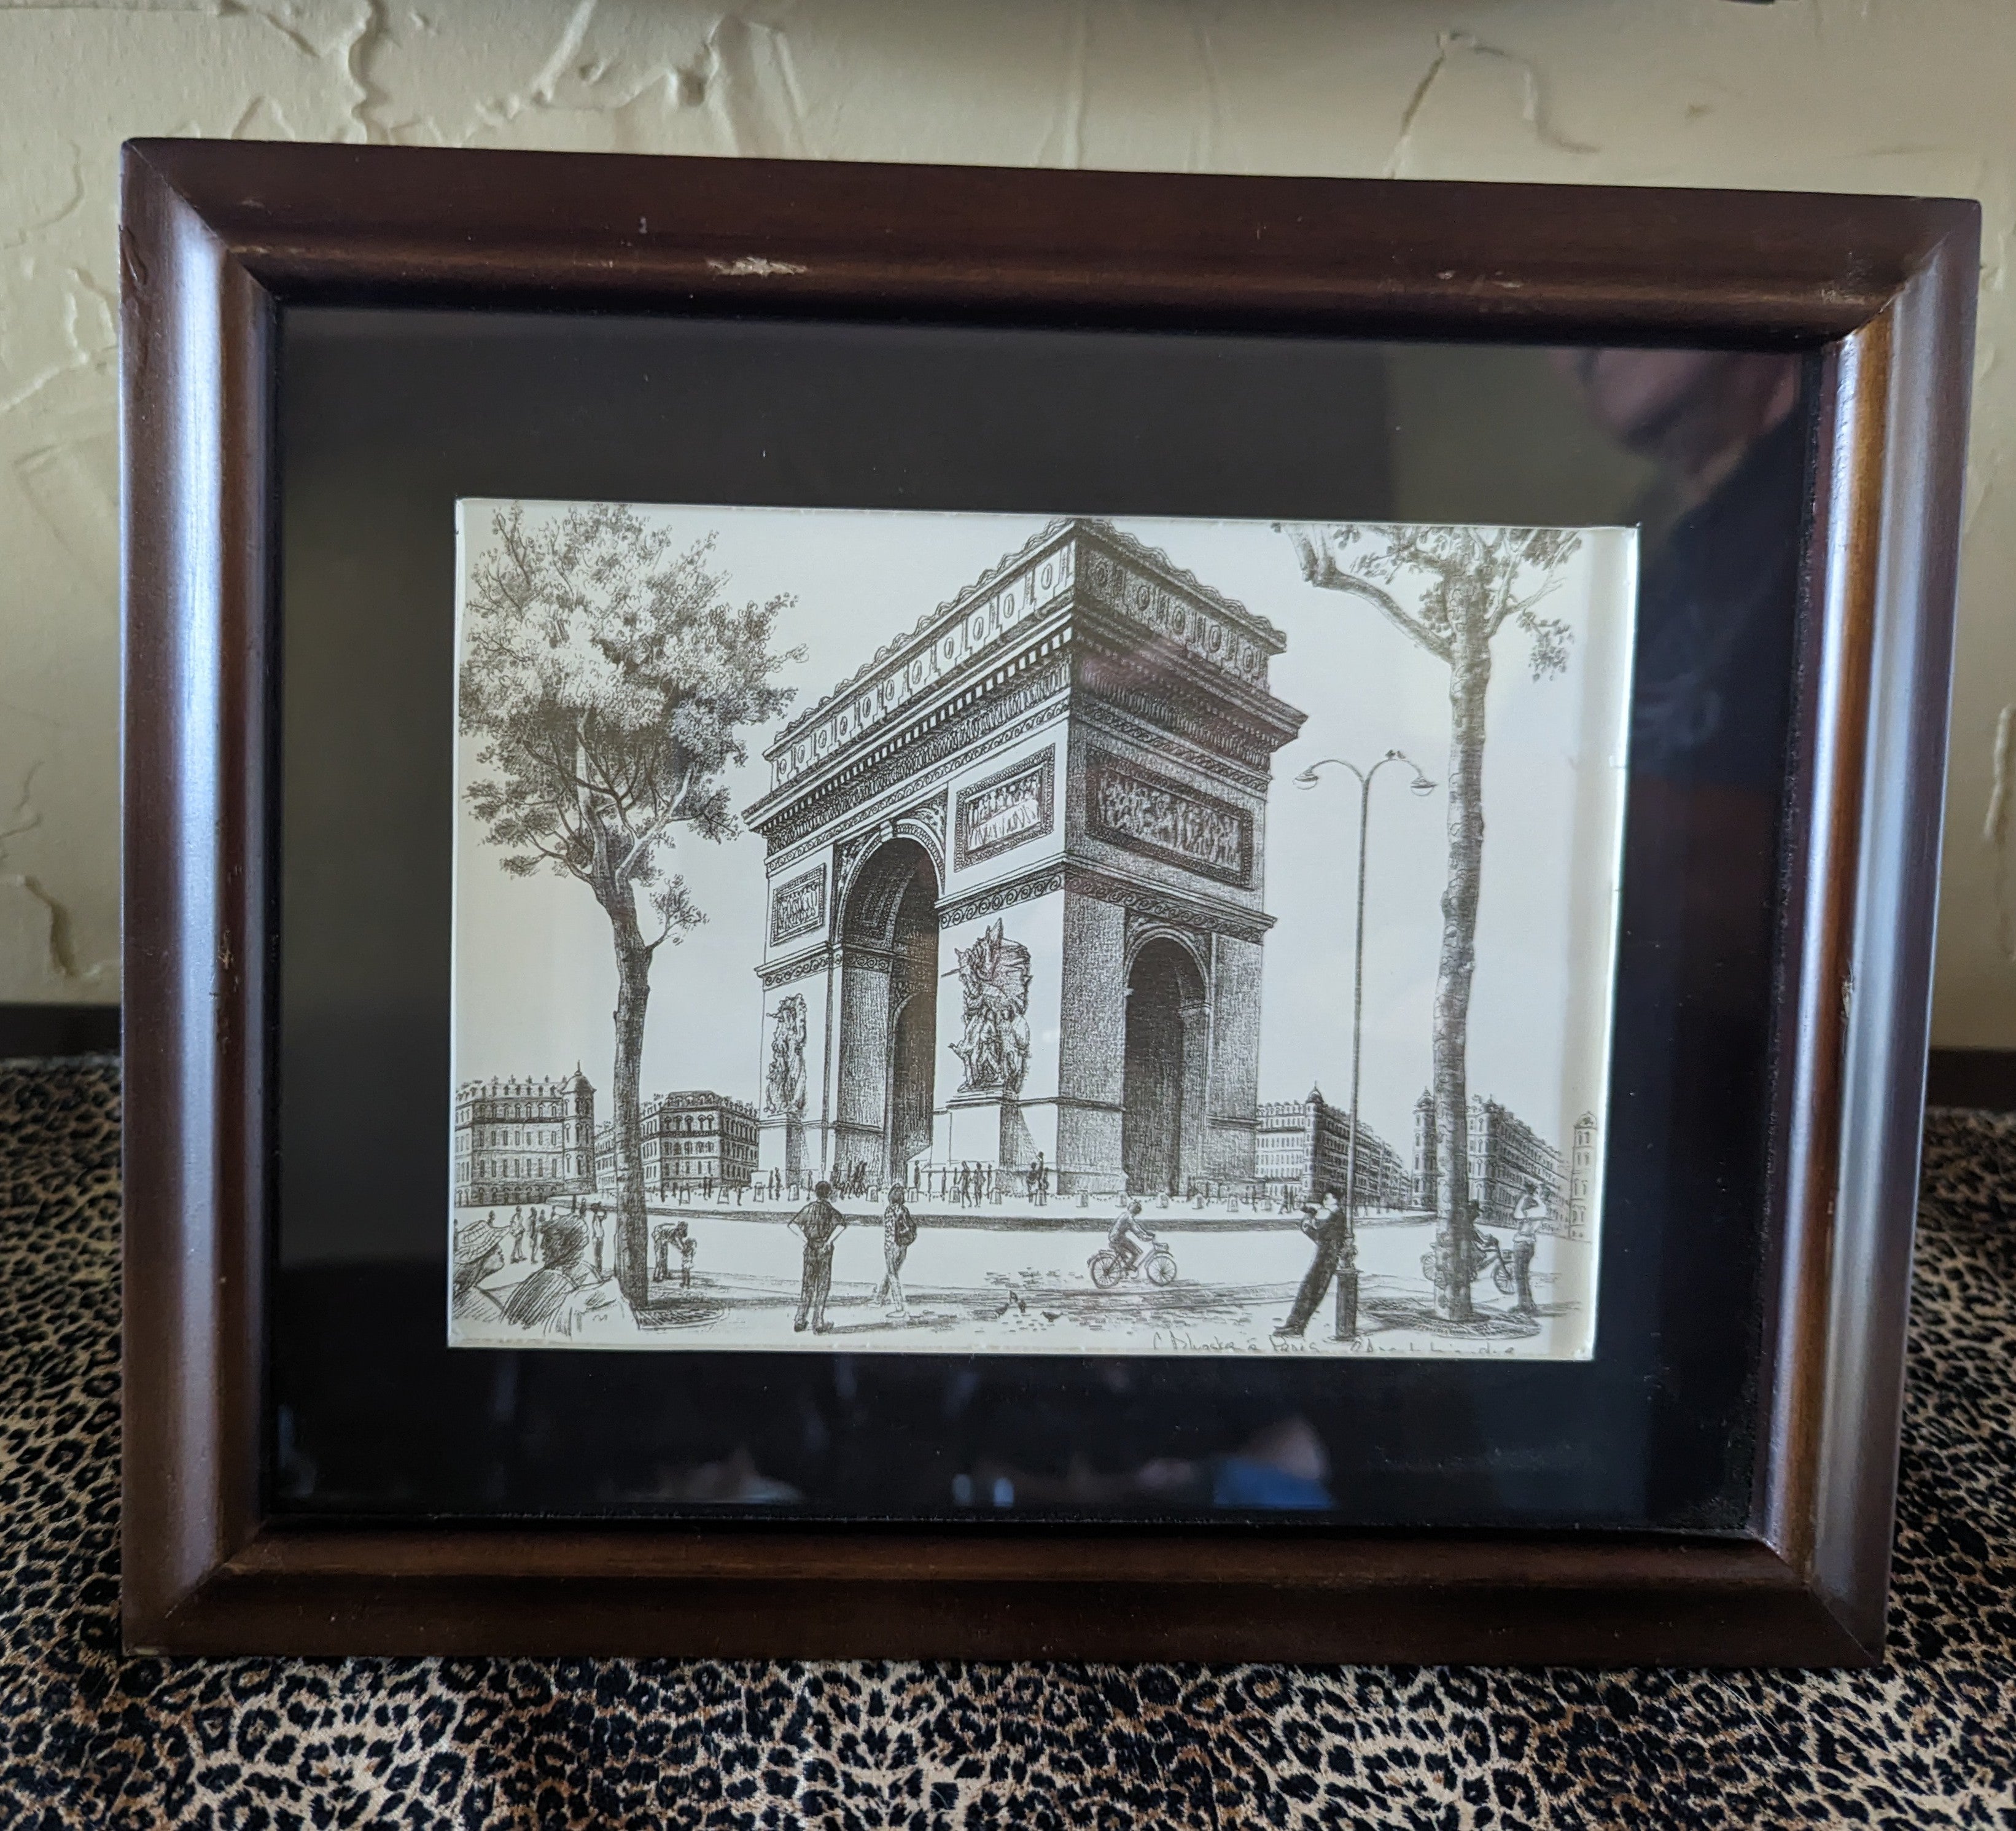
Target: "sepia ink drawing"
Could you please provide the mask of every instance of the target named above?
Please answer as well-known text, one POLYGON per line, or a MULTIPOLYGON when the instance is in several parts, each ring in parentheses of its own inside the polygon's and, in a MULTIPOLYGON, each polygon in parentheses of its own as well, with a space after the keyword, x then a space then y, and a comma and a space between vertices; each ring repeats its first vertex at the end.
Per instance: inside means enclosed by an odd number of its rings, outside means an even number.
POLYGON ((448 1339, 464 1346, 952 1353, 1586 1357, 1594 1342, 1636 547, 1630 530, 1150 521, 466 500, 460 505, 456 893, 448 1339))

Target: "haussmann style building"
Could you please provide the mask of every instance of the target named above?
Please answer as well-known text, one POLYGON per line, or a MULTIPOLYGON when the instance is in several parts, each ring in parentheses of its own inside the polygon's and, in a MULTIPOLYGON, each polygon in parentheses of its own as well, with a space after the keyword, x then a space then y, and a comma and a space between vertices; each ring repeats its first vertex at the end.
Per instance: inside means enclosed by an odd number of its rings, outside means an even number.
POLYGON ((1580 1234, 1586 1231, 1596 1207, 1597 1183, 1602 1172, 1597 1150, 1598 1125, 1593 1113, 1583 1112, 1573 1129, 1571 1156, 1568 1174, 1567 1215, 1570 1231, 1580 1234))
POLYGON ((456 1090, 454 1112, 454 1180, 455 1202, 462 1206, 520 1205, 592 1191, 594 1185, 595 1091, 578 1069, 571 1076, 552 1079, 500 1078, 463 1083, 456 1090))
MULTIPOLYGON (((639 1117, 646 1199, 661 1197, 697 1185, 715 1188, 747 1186, 756 1172, 758 1132, 757 1115, 748 1104, 708 1090, 672 1091, 642 1102, 639 1117)), ((614 1122, 605 1120, 596 1134, 596 1187, 605 1198, 612 1198, 618 1184, 614 1122)))
POLYGON ((772 785, 746 815, 766 844, 769 897, 758 1048, 761 1168, 801 1179, 863 1167, 876 1181, 928 1163, 1026 1168, 1039 1153, 1060 1194, 1182 1193, 1195 1182, 1251 1182, 1255 1173, 1266 803, 1273 759, 1304 721, 1268 684, 1284 639, 1270 624, 1106 523, 1060 521, 893 642, 782 731, 765 753, 772 785))
MULTIPOLYGON (((1346 1190, 1350 1177, 1351 1115, 1325 1100, 1319 1088, 1313 1088, 1305 1100, 1265 1102, 1258 1109, 1257 1173, 1263 1195, 1272 1202, 1310 1200, 1330 1188, 1346 1190)), ((1361 1124, 1355 1171, 1356 1205, 1359 1210, 1406 1210, 1415 1206, 1416 1178, 1402 1158, 1368 1126, 1361 1124)))
MULTIPOLYGON (((1473 1094, 1470 1099, 1468 1159, 1471 1196, 1479 1203, 1481 1219, 1496 1224, 1510 1222, 1529 1184, 1543 1199, 1551 1216, 1561 1216, 1565 1183, 1561 1154, 1516 1115, 1499 1103, 1473 1094)), ((1432 1094, 1424 1091, 1416 1105, 1415 1175, 1420 1206, 1431 1211, 1438 1208, 1437 1121, 1432 1094)))

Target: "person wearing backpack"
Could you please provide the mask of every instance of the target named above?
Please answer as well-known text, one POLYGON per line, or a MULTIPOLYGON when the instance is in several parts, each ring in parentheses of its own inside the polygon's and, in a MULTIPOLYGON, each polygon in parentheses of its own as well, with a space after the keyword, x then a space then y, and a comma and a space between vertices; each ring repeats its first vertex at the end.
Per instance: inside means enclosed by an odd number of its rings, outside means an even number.
POLYGON ((899 1277, 904 1260, 917 1234, 917 1222, 908 1205, 905 1185, 901 1180, 891 1180, 883 1219, 883 1242, 886 1275, 877 1293, 877 1300, 887 1306, 891 1316, 907 1321, 909 1312, 899 1277))

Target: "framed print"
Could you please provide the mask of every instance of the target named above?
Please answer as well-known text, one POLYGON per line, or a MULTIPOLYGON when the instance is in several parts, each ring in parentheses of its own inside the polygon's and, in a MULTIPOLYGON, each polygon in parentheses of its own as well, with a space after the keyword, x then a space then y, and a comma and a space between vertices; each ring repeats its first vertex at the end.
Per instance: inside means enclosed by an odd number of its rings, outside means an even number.
POLYGON ((128 900, 125 1624, 131 1645, 182 1651, 463 1651, 1856 1664, 1881 1649, 1928 995, 1977 213, 1938 201, 139 142, 125 193, 128 900))

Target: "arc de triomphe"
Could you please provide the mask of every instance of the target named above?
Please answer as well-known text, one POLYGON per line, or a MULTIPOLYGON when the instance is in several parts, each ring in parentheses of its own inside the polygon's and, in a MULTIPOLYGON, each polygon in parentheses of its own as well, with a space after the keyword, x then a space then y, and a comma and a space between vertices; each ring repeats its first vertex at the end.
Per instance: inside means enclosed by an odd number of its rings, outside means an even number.
POLYGON ((1255 1172, 1267 794, 1273 753, 1294 737, 1305 715, 1269 693, 1269 663, 1284 646, 1274 627, 1101 521, 1060 521, 919 624, 782 731, 766 752, 772 787, 747 814, 768 845, 769 914, 761 982, 762 1168, 808 1177, 866 1167, 873 1181, 923 1161, 1026 1167, 1040 1152, 1060 1193, 1179 1192, 1196 1179, 1250 1180, 1255 1172))

